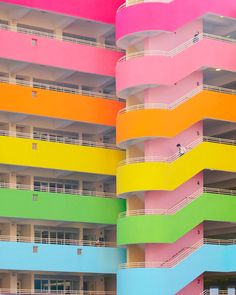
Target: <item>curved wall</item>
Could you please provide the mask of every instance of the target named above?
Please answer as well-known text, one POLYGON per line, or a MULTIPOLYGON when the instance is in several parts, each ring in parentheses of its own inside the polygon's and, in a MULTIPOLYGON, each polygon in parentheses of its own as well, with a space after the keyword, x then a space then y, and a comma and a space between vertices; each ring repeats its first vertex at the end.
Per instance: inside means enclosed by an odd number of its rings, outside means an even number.
POLYGON ((226 0, 222 6, 222 0, 205 0, 200 4, 194 0, 175 0, 170 3, 159 3, 157 2, 141 3, 129 6, 120 10, 117 14, 116 25, 117 23, 117 34, 116 36, 119 44, 122 45, 122 38, 126 37, 129 35, 146 31, 170 31, 172 32, 192 21, 208 13, 217 14, 215 15, 230 17, 236 17, 236 4, 234 0, 226 0))

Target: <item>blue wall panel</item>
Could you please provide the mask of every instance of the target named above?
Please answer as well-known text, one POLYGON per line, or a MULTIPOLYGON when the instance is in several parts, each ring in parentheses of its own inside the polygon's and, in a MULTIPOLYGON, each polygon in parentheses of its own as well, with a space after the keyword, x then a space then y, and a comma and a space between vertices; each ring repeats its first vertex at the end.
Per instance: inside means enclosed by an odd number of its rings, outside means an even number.
POLYGON ((69 272, 105 273, 110 274, 116 273, 119 263, 122 263, 126 261, 126 250, 119 248, 77 246, 59 245, 39 244, 27 243, 5 242, 0 242, 0 269, 17 270, 58 271, 69 272), (38 246, 38 252, 33 254, 33 246, 38 246), (82 249, 81 255, 77 255, 77 249, 82 249))

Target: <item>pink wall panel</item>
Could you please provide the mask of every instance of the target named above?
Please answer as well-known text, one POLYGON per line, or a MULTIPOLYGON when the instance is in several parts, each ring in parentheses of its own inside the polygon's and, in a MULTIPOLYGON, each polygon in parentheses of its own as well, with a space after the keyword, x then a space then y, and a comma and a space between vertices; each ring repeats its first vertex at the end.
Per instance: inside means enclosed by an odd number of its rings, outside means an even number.
POLYGON ((145 247, 145 261, 148 262, 163 262, 170 259, 170 258, 183 251, 192 246, 203 238, 203 224, 200 224, 192 230, 178 240, 174 243, 170 244, 146 244, 145 247))
POLYGON ((197 32, 202 33, 203 31, 203 23, 202 19, 198 19, 180 28, 173 33, 161 32, 156 36, 147 37, 145 40, 145 50, 152 50, 154 49, 167 51, 171 50, 191 39, 197 32))
POLYGON ((194 280, 186 286, 182 290, 175 294, 178 295, 199 295, 202 291, 203 293, 204 287, 204 280, 203 276, 200 276, 194 280))
POLYGON ((91 73, 108 76, 115 76, 115 67, 117 59, 122 55, 120 52, 89 46, 77 44, 44 38, 31 36, 29 35, 8 31, 0 30, 1 47, 0 48, 0 57, 3 58, 17 60, 32 63, 78 71, 91 73), (32 45, 32 39, 37 39, 37 46, 32 45))
MULTIPOLYGON (((171 156, 178 152, 176 145, 179 144, 186 146, 192 143, 197 140, 202 138, 203 134, 203 124, 202 122, 198 122, 186 130, 179 134, 175 137, 169 138, 159 138, 147 140, 146 139, 144 149, 145 155, 146 157, 151 156, 161 156, 166 157, 171 156)), ((171 124, 168 122, 166 122, 166 124, 171 124)), ((174 122, 170 123, 174 125, 174 122)))
POLYGON ((174 31, 192 21, 207 13, 212 13, 232 17, 236 17, 236 4, 235 0, 224 0, 226 1, 218 0, 207 0, 201 1, 201 5, 199 5, 199 1, 193 0, 176 0, 168 4, 155 2, 136 4, 120 10, 117 16, 117 40, 125 36, 136 32, 140 32, 148 30, 153 30, 174 31))
POLYGON ((236 61, 235 57, 236 53, 236 45, 225 42, 209 39, 204 39, 195 44, 184 51, 173 57, 168 57, 155 55, 132 58, 126 61, 121 62, 117 64, 117 91, 122 95, 121 91, 128 88, 144 85, 171 85, 183 79, 192 73, 200 69, 204 66, 215 68, 219 68, 231 71, 236 71, 236 61))
POLYGON ((204 174, 200 173, 195 176, 179 187, 176 190, 172 191, 149 191, 145 192, 145 199, 144 197, 145 205, 145 209, 169 209, 176 205, 184 199, 188 197, 199 190, 203 187, 203 175, 204 174))
POLYGON ((44 10, 53 12, 63 14, 74 16, 81 18, 92 19, 100 22, 109 23, 113 24, 115 21, 115 17, 117 9, 125 0, 46 0, 5 0, 0 2, 2 2, 24 6, 31 7, 29 8, 44 10))
POLYGON ((145 90, 144 101, 144 103, 158 103, 171 104, 190 93, 198 87, 203 83, 203 76, 202 72, 198 71, 191 74, 182 80, 179 81, 173 85, 167 86, 161 86, 154 88, 150 88, 145 90))

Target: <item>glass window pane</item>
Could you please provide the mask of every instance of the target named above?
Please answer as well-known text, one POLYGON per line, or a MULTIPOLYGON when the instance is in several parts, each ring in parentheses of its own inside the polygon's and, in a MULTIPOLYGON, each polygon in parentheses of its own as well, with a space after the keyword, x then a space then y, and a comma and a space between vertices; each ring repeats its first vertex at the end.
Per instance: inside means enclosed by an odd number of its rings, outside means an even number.
POLYGON ((41 284, 41 280, 36 279, 34 282, 34 288, 37 290, 41 290, 42 289, 41 284))
POLYGON ((42 290, 48 290, 49 288, 48 280, 44 280, 40 281, 42 282, 42 290))

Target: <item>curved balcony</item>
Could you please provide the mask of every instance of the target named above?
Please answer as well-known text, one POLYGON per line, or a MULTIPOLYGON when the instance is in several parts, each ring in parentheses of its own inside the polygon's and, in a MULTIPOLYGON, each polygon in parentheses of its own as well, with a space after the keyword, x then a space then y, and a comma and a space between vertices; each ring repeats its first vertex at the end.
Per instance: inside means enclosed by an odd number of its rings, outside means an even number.
POLYGON ((236 91, 228 89, 206 85, 203 85, 182 97, 172 104, 158 104, 135 105, 127 108, 120 111, 117 118, 117 142, 120 146, 124 147, 130 143, 130 142, 141 141, 151 137, 173 137, 185 130, 194 124, 206 118, 222 120, 233 122, 236 122, 236 116, 232 109, 236 108, 236 104, 235 97, 236 91), (175 122, 175 124, 166 124, 166 122, 175 122))
POLYGON ((144 51, 135 54, 126 60, 122 59, 117 65, 117 92, 120 97, 127 97, 131 91, 140 91, 140 89, 146 88, 151 86, 156 87, 160 85, 172 85, 178 81, 183 79, 192 73, 204 67, 223 69, 229 71, 236 71, 236 64, 234 60, 236 49, 235 40, 227 38, 223 38, 212 35, 208 35, 196 42, 192 41, 192 46, 189 45, 190 40, 170 52, 166 52, 163 55, 163 51, 144 51), (214 55, 212 52, 212 48, 214 48, 214 55), (169 74, 171 71, 172 75, 169 74))
POLYGON ((215 0, 213 4, 211 0, 207 0, 197 5, 194 0, 175 0, 169 3, 160 3, 152 1, 148 2, 138 1, 133 5, 122 5, 118 11, 116 20, 117 30, 116 38, 117 38, 118 47, 125 48, 125 43, 135 36, 148 36, 149 33, 155 31, 169 31, 174 32, 179 28, 196 19, 199 18, 208 13, 216 14, 216 15, 228 17, 235 17, 235 2, 232 0, 226 0, 224 7, 221 0, 215 0))
POLYGON ((0 192, 1 196, 0 201, 0 214, 2 217, 23 218, 38 220, 63 220, 66 222, 81 222, 103 224, 116 224, 119 213, 125 210, 125 201, 123 200, 106 196, 100 192, 73 191, 61 192, 49 192, 37 190, 37 187, 32 187, 25 185, 12 185, 4 183, 6 184, 1 184, 0 192))
POLYGON ((0 242, 0 249, 1 269, 4 270, 38 271, 71 272, 82 273, 96 273, 115 274, 119 263, 125 262, 125 249, 118 248, 102 247, 72 246, 62 245, 40 244, 30 243, 0 242))
POLYGON ((230 241, 227 243, 218 245, 216 240, 214 244, 205 244, 175 266, 170 268, 150 267, 145 268, 145 267, 122 269, 118 271, 118 294, 123 295, 131 295, 135 294, 140 295, 145 294, 149 295, 154 294, 158 290, 159 294, 172 295, 177 293, 192 281, 203 273, 207 271, 232 272, 235 271, 236 265, 236 248, 235 241, 230 241))
POLYGON ((48 142, 40 140, 20 138, 18 137, 0 136, 0 143, 2 150, 0 157, 0 161, 2 164, 23 166, 70 171, 108 175, 116 175, 116 168, 118 164, 124 157, 124 152, 102 147, 95 147, 71 144, 65 144, 53 142, 48 142))
POLYGON ((190 196, 184 199, 173 207, 167 210, 159 209, 149 209, 129 211, 120 215, 123 217, 118 220, 118 245, 153 243, 174 243, 192 229, 205 220, 228 222, 236 222, 236 217, 234 216, 233 209, 236 203, 236 191, 206 189, 204 193, 196 192, 195 196, 190 196), (138 231, 134 228, 139 229, 138 231))
POLYGON ((157 157, 136 158, 128 160, 130 162, 121 162, 126 165, 122 165, 118 167, 117 176, 117 195, 126 195, 132 192, 150 191, 161 190, 174 190, 192 177, 205 169, 218 170, 223 171, 236 172, 236 164, 235 166, 236 155, 235 140, 209 139, 211 142, 202 142, 189 151, 183 156, 178 158, 174 155, 169 159, 157 157))

